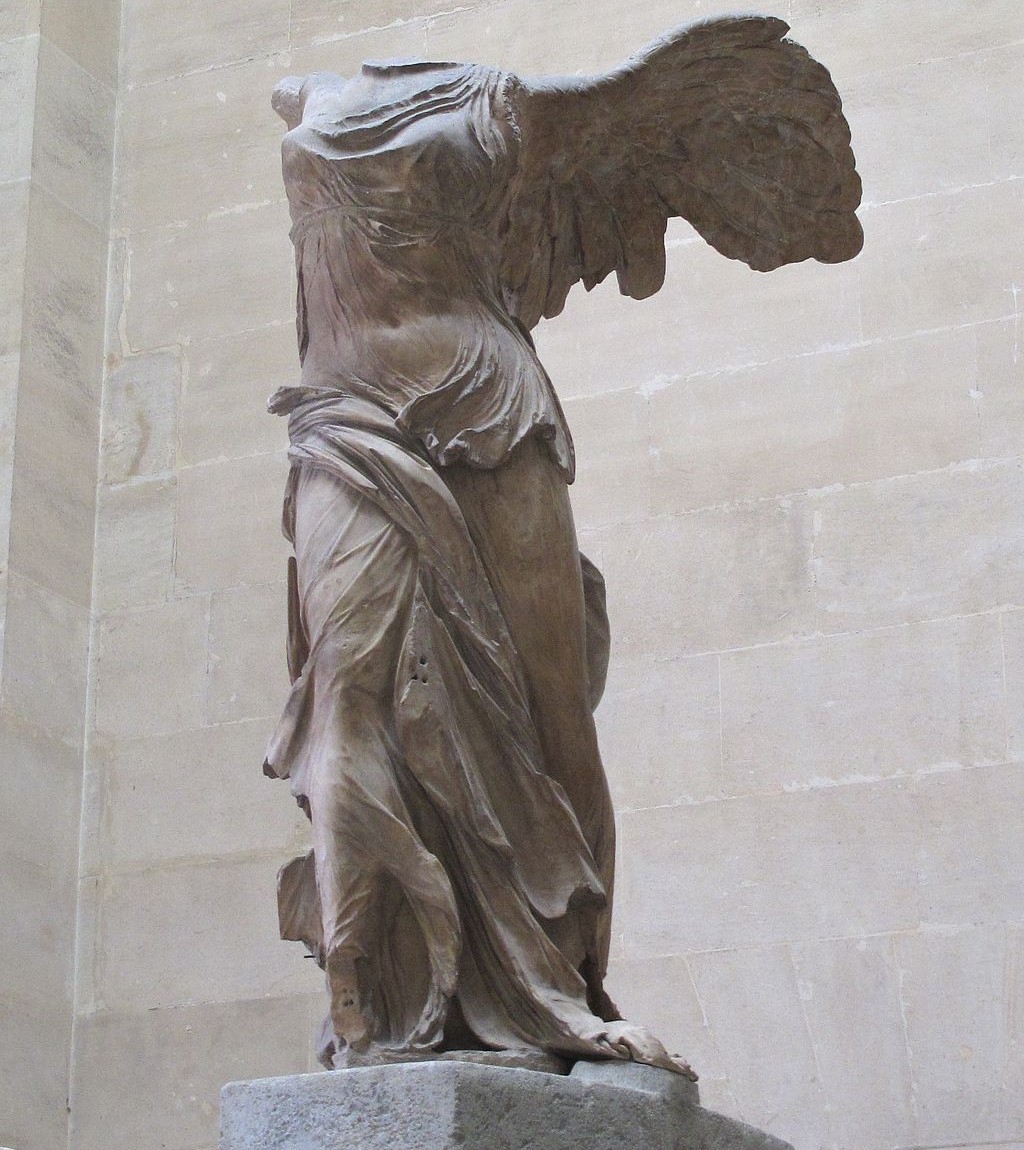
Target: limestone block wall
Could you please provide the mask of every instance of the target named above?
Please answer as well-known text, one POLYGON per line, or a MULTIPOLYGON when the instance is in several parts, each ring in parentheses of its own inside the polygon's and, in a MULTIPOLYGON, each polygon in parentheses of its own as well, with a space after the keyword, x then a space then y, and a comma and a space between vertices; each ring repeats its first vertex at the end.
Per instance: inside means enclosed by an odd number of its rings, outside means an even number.
MULTIPOLYGON (((537 338, 576 435, 581 472, 573 493, 583 546, 607 576, 614 638, 612 674, 598 717, 621 826, 613 992, 630 1015, 653 1026, 701 1070, 706 1102, 810 1148, 971 1147, 1024 1144, 1024 855, 1019 848, 1024 746, 1024 531, 1020 290, 1024 129, 1016 107, 1024 44, 1019 0, 776 0, 762 9, 791 19, 793 35, 829 65, 846 101, 865 184, 865 253, 849 266, 800 265, 762 277, 709 251, 685 225, 672 227, 667 288, 644 304, 620 299, 612 283, 579 295, 537 338)), ((259 775, 262 745, 284 699, 284 543, 278 532, 285 427, 262 412, 265 395, 296 374, 290 247, 269 88, 286 72, 353 71, 364 58, 410 55, 479 60, 526 72, 604 69, 671 25, 738 7, 695 0, 221 0, 216 4, 123 0, 109 251, 111 269, 90 607, 66 554, 41 555, 27 577, 90 629, 81 856, 70 1141, 75 1150, 213 1150, 220 1083, 311 1066, 310 1029, 322 1010, 318 976, 297 945, 276 942, 275 867, 306 841, 286 790, 259 775)), ((41 459, 68 467, 79 449, 55 437, 41 459)), ((55 1147, 57 1133, 9 1135, 15 1148, 55 1147)), ((58 709, 33 686, 41 730, 58 709)))
POLYGON ((0 1144, 26 1150, 46 1150, 67 1144, 81 799, 108 235, 119 20, 116 0, 92 2, 88 17, 74 0, 12 0, 0 6, 0 232, 4 262, 0 295, 0 811, 0 914, 0 1144))

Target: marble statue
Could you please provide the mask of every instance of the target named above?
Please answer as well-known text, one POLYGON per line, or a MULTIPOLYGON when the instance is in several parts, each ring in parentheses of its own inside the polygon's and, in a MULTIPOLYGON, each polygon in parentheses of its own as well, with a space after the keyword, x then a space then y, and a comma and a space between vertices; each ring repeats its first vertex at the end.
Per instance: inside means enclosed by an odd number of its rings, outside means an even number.
POLYGON ((441 62, 366 63, 352 79, 326 73, 282 80, 273 105, 287 125, 282 154, 298 277, 297 322, 302 379, 272 396, 269 410, 289 417, 291 471, 284 504, 284 531, 295 547, 289 573, 291 695, 267 753, 265 772, 285 779, 311 822, 313 851, 283 868, 278 882, 281 936, 304 942, 325 972, 330 1001, 319 1052, 328 1068, 437 1057, 453 1051, 491 1051, 497 1061, 536 1054, 566 1060, 629 1059, 688 1073, 647 1030, 624 1021, 604 989, 612 905, 615 824, 593 722, 607 667, 609 634, 601 574, 578 550, 568 493, 575 463, 569 429, 529 333, 542 317, 556 317, 575 282, 590 289, 614 270, 622 293, 641 299, 659 290, 665 276, 665 222, 681 215, 719 252, 762 272, 801 260, 844 261, 860 251, 859 186, 840 100, 827 72, 770 17, 717 20, 669 34, 611 73, 589 78, 529 80, 488 67, 441 62))

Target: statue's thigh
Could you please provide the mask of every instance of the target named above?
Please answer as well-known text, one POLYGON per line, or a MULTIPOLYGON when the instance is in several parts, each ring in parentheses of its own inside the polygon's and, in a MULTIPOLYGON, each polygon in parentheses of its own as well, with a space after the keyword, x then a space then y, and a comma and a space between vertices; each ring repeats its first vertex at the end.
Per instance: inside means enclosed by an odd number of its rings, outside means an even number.
POLYGON ((544 769, 564 787, 597 862, 607 889, 611 889, 614 838, 612 812, 598 747, 589 697, 584 596, 578 548, 566 484, 542 442, 535 438, 523 444, 506 464, 492 472, 457 468, 446 474, 489 575, 531 691, 531 709, 544 752, 544 769))
POLYGON ((585 694, 585 627, 583 589, 576 536, 567 486, 543 442, 535 437, 521 444, 506 463, 490 472, 457 466, 444 474, 460 506, 530 678, 558 682, 560 697, 585 694))
POLYGON ((295 547, 302 618, 310 646, 321 672, 331 671, 333 696, 356 695, 363 711, 372 699, 390 700, 402 642, 407 626, 416 583, 416 553, 407 536, 370 500, 330 473, 309 467, 301 472, 295 489, 295 547))

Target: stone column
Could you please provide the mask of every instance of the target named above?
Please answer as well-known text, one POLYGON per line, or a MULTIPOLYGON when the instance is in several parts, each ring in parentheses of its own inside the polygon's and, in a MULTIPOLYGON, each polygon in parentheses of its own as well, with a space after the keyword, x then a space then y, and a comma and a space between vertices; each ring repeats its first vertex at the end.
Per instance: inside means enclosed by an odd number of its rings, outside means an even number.
POLYGON ((5 262, 0 302, 0 802, 5 824, 0 842, 0 900, 4 920, 0 953, 0 1143, 19 1149, 54 1150, 67 1144, 81 794, 107 256, 120 0, 13 0, 0 11, 0 233, 5 262))

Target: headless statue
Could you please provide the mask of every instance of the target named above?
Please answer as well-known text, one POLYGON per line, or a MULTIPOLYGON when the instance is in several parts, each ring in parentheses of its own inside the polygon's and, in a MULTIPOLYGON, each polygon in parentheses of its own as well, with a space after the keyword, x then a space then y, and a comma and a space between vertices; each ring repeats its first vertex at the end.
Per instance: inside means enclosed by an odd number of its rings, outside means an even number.
POLYGON ((281 81, 273 104, 288 126, 282 157, 297 265, 300 382, 275 393, 269 409, 289 417, 291 467, 283 526, 295 549, 289 572, 289 660, 293 689, 268 751, 265 772, 285 779, 311 821, 313 850, 283 869, 278 883, 282 937, 303 941, 326 973, 330 1002, 319 1051, 327 1067, 437 1057, 451 1051, 534 1052, 565 1059, 630 1059, 690 1074, 651 1033, 622 1019, 604 989, 612 905, 615 824, 593 722, 609 657, 601 574, 579 551, 567 491, 575 468, 570 430, 529 333, 542 317, 557 316, 576 281, 590 289, 614 270, 623 294, 644 299, 664 282, 666 220, 681 215, 719 252, 763 272, 800 260, 844 261, 861 248, 860 193, 846 120, 830 77, 774 18, 716 20, 668 35, 613 72, 593 78, 529 80, 484 66, 426 62, 368 63, 350 80, 324 73, 281 81))

